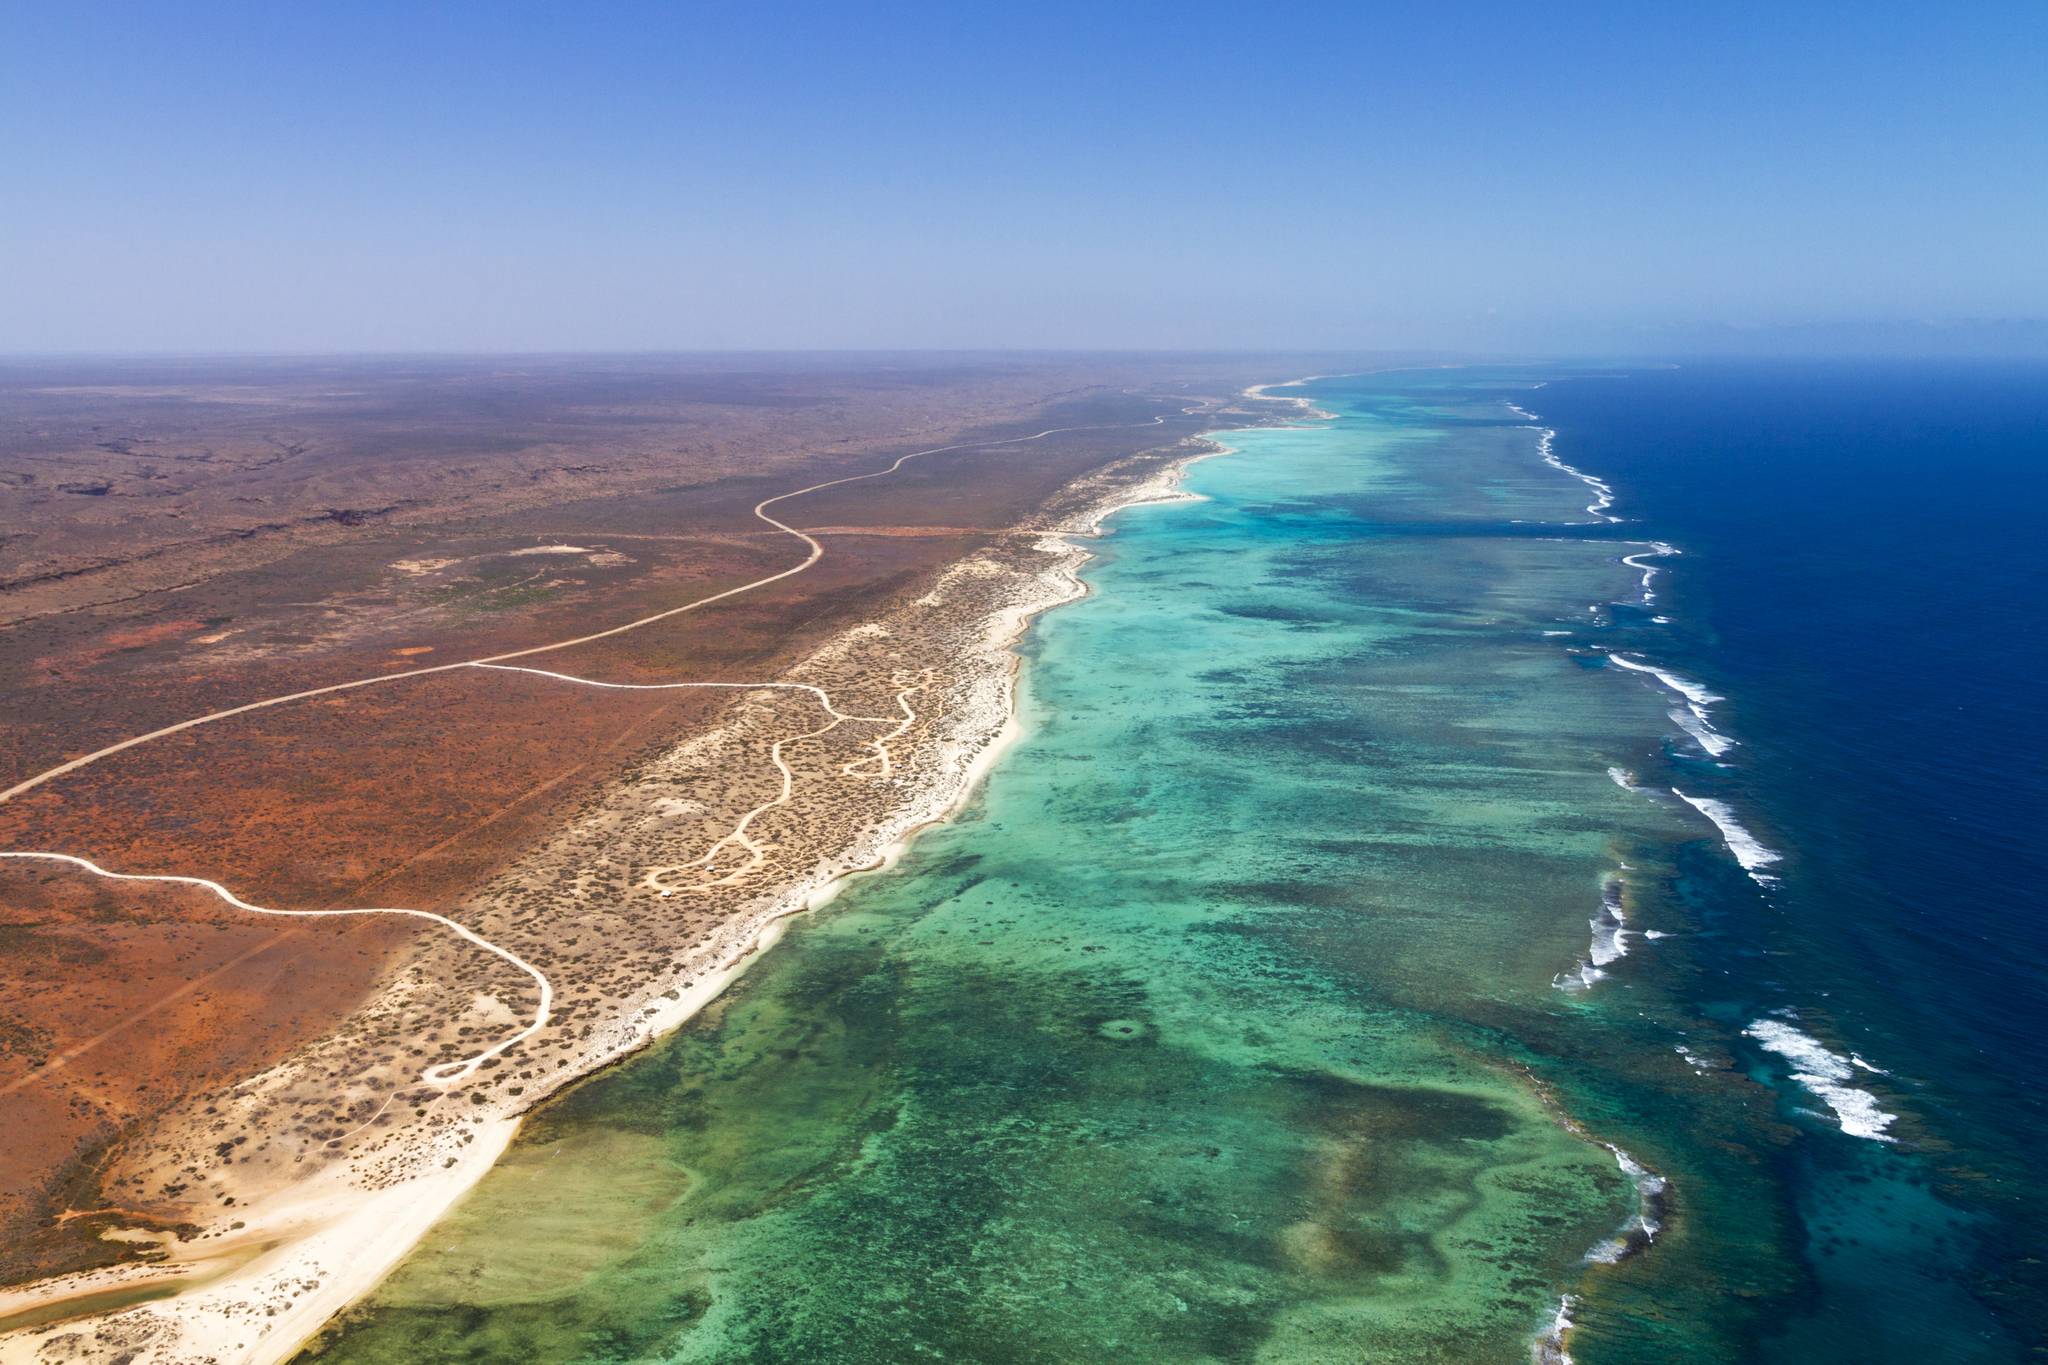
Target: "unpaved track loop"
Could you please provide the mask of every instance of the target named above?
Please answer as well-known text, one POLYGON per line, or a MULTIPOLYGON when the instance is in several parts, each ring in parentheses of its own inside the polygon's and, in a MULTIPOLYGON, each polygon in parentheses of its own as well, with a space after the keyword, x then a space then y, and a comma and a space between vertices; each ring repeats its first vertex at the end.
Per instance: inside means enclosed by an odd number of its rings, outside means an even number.
MULTIPOLYGON (((538 669, 505 667, 509 662, 611 638, 804 574, 824 557, 824 547, 815 537, 769 514, 770 507, 814 492, 889 476, 913 460, 942 453, 1023 444, 1077 431, 1128 429, 1164 425, 1164 415, 1145 422, 1054 427, 1020 437, 957 443, 904 454, 880 470, 823 481, 770 497, 753 506, 752 516, 804 544, 807 554, 798 564, 775 573, 608 629, 486 657, 379 674, 276 696, 205 714, 114 743, 31 776, 0 792, 0 804, 128 749, 221 720, 314 697, 471 668, 530 673, 587 686, 640 690, 691 688, 790 689, 812 692, 834 719, 821 729, 775 741, 770 757, 783 777, 780 796, 753 810, 701 860, 688 866, 710 868, 720 852, 736 843, 749 850, 748 863, 716 880, 672 888, 649 881, 663 892, 704 890, 729 883, 759 867, 767 852, 747 834, 754 818, 789 801, 795 777, 782 755, 785 744, 821 735, 847 721, 895 722, 897 717, 856 717, 839 712, 822 689, 804 684, 764 683, 621 684, 598 682, 538 669)), ((509 950, 442 914, 410 908, 376 907, 297 910, 261 906, 246 901, 218 882, 196 876, 115 872, 85 858, 52 850, 0 851, 0 859, 45 861, 73 866, 109 880, 182 884, 207 890, 231 906, 258 915, 311 918, 397 916, 432 922, 525 972, 538 985, 539 999, 533 1020, 516 1033, 463 1061, 436 1064, 421 1074, 421 1083, 446 1088, 468 1079, 486 1061, 521 1043, 544 1027, 551 1017, 553 985, 541 971, 509 950)), ((907 697, 921 685, 898 693, 902 722, 887 736, 872 742, 881 766, 876 776, 887 777, 892 767, 886 744, 915 722, 907 697)), ((877 761, 872 756, 841 768, 850 777, 855 767, 877 761)))
POLYGON ((320 918, 395 915, 432 922, 526 973, 538 985, 539 997, 534 1020, 517 1033, 466 1060, 434 1065, 421 1074, 422 1082, 443 1087, 459 1083, 474 1073, 484 1062, 525 1040, 546 1025, 552 1013, 553 989, 547 977, 528 962, 454 920, 431 911, 393 907, 314 909, 284 909, 261 906, 244 900, 219 883, 199 877, 170 874, 140 874, 115 872, 82 857, 56 852, 0 851, 0 859, 46 861, 69 865, 110 880, 184 885, 204 889, 233 907, 254 914, 283 917, 320 918))

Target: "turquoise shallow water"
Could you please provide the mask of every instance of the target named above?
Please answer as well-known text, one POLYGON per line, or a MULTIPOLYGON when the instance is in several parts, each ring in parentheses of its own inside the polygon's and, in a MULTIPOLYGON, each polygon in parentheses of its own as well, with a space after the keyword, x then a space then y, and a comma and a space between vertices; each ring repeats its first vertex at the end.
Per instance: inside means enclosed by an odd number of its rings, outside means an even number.
POLYGON ((972 810, 805 922, 690 1028, 537 1112, 505 1161, 390 1280, 311 1348, 332 1360, 1516 1360, 1572 1294, 1581 1361, 1742 1358, 1808 1287, 1776 1166, 1799 1132, 1720 1022, 1698 1013, 1696 931, 1740 872, 1696 812, 1625 789, 1608 774, 1658 761, 1671 741, 1670 698, 1572 642, 1637 590, 1628 528, 1587 524, 1587 487, 1539 460, 1536 433, 1506 408, 1531 375, 1463 371, 1322 382, 1314 392, 1339 418, 1322 428, 1233 434, 1239 453, 1191 471, 1199 502, 1127 510, 1087 573, 1096 593, 1035 626, 1020 700, 1029 735, 1001 761, 972 810), (1646 1205, 1607 1142, 1671 1181, 1654 1246, 1607 1264, 1646 1205), (1590 988, 1559 988, 1587 959, 1605 896, 1638 932, 1590 988))

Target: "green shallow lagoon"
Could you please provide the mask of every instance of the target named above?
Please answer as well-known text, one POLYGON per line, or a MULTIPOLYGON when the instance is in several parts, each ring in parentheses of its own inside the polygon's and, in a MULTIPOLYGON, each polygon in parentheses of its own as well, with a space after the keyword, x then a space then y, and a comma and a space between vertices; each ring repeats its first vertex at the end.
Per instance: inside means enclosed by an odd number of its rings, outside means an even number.
POLYGON ((1753 1147, 1774 1125, 1769 1098, 1734 1072, 1696 1072, 1671 1049, 1691 1023, 1673 1003, 1685 937, 1643 945, 1588 992, 1555 987, 1584 957, 1604 880, 1626 864, 1631 925, 1683 930, 1688 879, 1739 876, 1670 811, 1616 785, 1606 769, 1658 751, 1671 727, 1656 693, 1546 637, 1633 593, 1625 546, 1584 526, 1585 487, 1539 461, 1535 435, 1503 409, 1527 376, 1465 372, 1323 382, 1314 392, 1341 417, 1326 428, 1233 433, 1239 454, 1197 465, 1188 484, 1206 500, 1125 511, 1086 574, 1098 591, 1034 627, 1020 700, 1028 729, 970 811, 791 932, 720 1001, 684 1031, 538 1110, 500 1166, 384 1285, 309 1348, 320 1361, 1522 1360, 1567 1291, 1580 1299, 1581 1362, 1719 1356, 1797 1279, 1753 1147), (1621 1145, 1678 1185, 1669 1226, 1652 1251, 1608 1268, 1586 1258, 1637 1212, 1637 1189, 1593 1135, 1621 1145))

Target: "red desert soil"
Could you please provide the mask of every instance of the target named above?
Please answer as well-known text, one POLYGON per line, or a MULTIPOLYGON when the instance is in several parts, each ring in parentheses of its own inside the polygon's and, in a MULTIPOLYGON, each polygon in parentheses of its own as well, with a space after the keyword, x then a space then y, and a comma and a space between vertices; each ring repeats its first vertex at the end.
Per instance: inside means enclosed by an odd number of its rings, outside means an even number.
MULTIPOLYGON (((731 360, 16 364, 0 371, 0 593, 1 787, 123 738, 215 710, 310 687, 518 650, 641 617, 801 563, 804 547, 751 515, 761 498, 940 445, 1066 426, 1095 428, 996 451, 961 450, 776 507, 791 525, 818 528, 827 554, 804 574, 636 632, 520 662, 625 683, 772 677, 834 633, 921 593, 944 567, 1017 525, 1071 479, 1211 426, 1182 409, 1271 373, 1218 361, 810 361, 756 357, 731 360)), ((264 905, 292 908, 387 905, 446 911, 640 756, 710 723, 718 694, 507 686, 504 675, 458 668, 252 712, 127 750, 0 804, 0 849, 64 851, 120 872, 199 875, 264 905)), ((179 1098, 252 1074, 332 1027, 420 938, 396 920, 280 921, 242 914, 197 889, 102 882, 47 863, 0 862, 0 1278, 17 1281, 114 1258, 91 1220, 97 1164, 179 1098)))

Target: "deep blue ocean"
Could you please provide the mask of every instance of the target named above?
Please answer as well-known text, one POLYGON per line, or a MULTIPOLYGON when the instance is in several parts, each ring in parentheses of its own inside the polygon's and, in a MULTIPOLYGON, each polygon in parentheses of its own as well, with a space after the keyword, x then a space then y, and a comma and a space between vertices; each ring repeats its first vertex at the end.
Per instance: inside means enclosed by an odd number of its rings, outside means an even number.
POLYGON ((1523 402, 1556 430, 1560 457, 1612 484, 1628 535, 1659 538, 1680 549, 1658 580, 1660 621, 1637 621, 1642 654, 1721 693, 1713 723, 1740 740, 1716 786, 1762 842, 1786 855, 1769 894, 1714 897, 1700 961, 1726 983, 1706 1005, 1733 1022, 1776 1007, 1823 1019, 1831 1039, 1887 1073, 1875 1087, 1901 1118, 1896 1149, 1817 1140, 1796 1145, 1779 1159, 1783 1187, 1798 1206, 1812 1282, 1805 1325, 1793 1318, 1776 1358, 2003 1359, 2048 1348, 2041 1170, 2048 1120, 2048 748, 2042 691, 2048 660, 2048 364, 1711 363, 1549 383, 1523 402))

